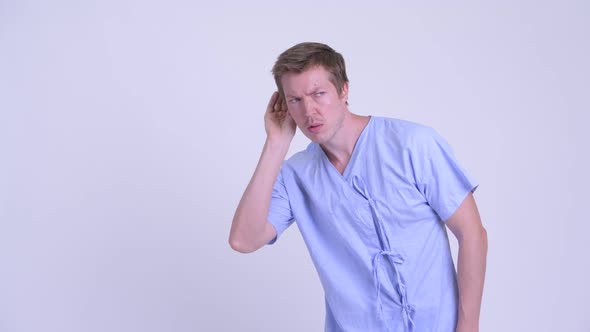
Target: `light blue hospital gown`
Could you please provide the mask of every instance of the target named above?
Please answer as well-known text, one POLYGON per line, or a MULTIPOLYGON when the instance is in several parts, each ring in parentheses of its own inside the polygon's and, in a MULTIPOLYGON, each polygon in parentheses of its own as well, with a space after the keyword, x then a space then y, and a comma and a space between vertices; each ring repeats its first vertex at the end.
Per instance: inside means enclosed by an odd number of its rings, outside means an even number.
POLYGON ((454 331, 457 318, 457 287, 454 267, 444 223, 477 186, 453 155, 450 147, 432 128, 406 121, 372 116, 356 143, 350 162, 342 175, 334 167, 318 144, 314 143, 284 162, 274 187, 268 219, 276 229, 278 236, 292 223, 296 221, 318 273, 325 292, 326 314, 325 330, 332 332, 414 331, 418 332, 441 331, 454 331))

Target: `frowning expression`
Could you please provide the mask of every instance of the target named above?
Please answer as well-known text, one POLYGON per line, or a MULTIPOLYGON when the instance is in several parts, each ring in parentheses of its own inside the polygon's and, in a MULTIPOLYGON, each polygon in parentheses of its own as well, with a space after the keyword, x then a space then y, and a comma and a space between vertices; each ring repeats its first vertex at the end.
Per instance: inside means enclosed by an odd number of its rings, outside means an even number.
POLYGON ((348 84, 344 84, 341 94, 339 94, 335 86, 330 80, 331 74, 321 66, 315 66, 300 73, 290 72, 286 73, 282 76, 281 81, 289 113, 303 134, 311 140, 317 143, 322 144, 328 143, 336 134, 342 125, 347 108, 346 103, 348 96, 348 84))

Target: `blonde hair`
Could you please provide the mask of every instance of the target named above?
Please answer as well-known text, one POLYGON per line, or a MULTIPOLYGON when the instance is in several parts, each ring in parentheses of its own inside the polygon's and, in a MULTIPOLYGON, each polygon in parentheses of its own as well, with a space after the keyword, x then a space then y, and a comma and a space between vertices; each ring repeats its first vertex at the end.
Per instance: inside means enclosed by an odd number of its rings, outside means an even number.
POLYGON ((304 42, 296 45, 288 49, 280 54, 272 69, 272 73, 274 77, 277 87, 281 95, 284 96, 284 92, 281 83, 282 75, 288 72, 300 73, 312 67, 321 66, 331 74, 329 79, 336 89, 339 95, 341 95, 345 84, 349 82, 346 72, 344 59, 342 55, 327 45, 321 43, 309 42, 304 42))

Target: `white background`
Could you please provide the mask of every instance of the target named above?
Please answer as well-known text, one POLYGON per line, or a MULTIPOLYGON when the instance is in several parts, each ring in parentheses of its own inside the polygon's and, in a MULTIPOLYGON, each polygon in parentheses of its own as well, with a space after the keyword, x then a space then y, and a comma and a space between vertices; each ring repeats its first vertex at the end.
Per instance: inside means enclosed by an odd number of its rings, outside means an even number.
MULTIPOLYGON (((278 5, 273 2, 217 3, 214 7, 193 1, 0 1, 0 332, 323 331, 324 314, 323 292, 296 226, 288 230, 276 245, 246 256, 232 251, 226 244, 233 212, 257 162, 264 141, 263 112, 275 84, 269 71, 279 53, 302 40, 328 43, 346 57, 350 82, 350 108, 354 113, 402 118, 433 126, 449 141, 462 163, 480 184, 476 197, 489 237, 488 269, 481 319, 481 331, 590 331, 590 278, 588 201, 590 81, 590 5, 585 1, 416 2, 398 1, 348 5, 340 1, 300 1, 278 5)), ((290 153, 306 147, 306 138, 297 134, 290 153)))

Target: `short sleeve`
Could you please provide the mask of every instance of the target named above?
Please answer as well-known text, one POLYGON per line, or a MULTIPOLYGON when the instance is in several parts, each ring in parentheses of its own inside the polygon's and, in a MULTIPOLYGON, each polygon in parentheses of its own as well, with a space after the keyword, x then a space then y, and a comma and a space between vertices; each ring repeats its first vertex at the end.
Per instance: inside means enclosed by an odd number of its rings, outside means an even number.
POLYGON ((474 192, 477 189, 478 185, 471 177, 459 162, 454 155, 451 147, 434 129, 429 128, 418 134, 414 143, 414 156, 412 156, 418 189, 422 192, 428 203, 436 212, 442 220, 446 222, 458 208, 470 192, 474 192))
POLYGON ((275 238, 271 240, 268 244, 274 244, 278 238, 294 221, 286 188, 283 178, 283 169, 281 169, 274 185, 269 209, 268 218, 269 222, 274 226, 277 234, 275 238))

